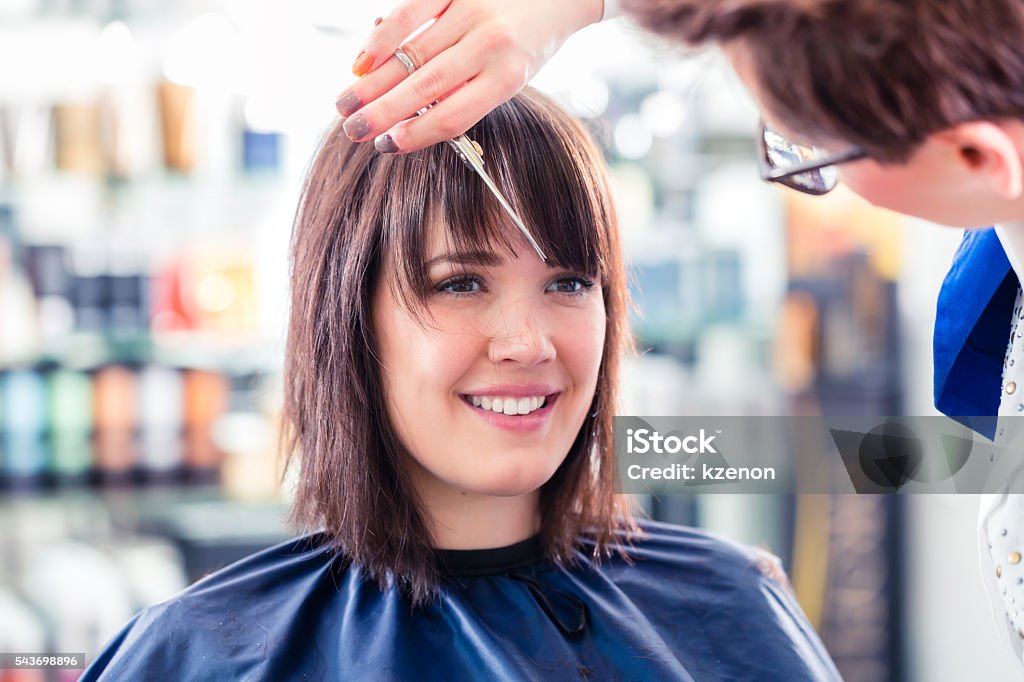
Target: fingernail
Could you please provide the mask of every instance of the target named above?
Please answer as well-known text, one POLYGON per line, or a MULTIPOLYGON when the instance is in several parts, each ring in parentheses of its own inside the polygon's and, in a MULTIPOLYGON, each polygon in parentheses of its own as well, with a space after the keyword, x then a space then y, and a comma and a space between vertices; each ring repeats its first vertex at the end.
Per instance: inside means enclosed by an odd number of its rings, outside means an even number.
POLYGON ((379 152, 384 153, 396 153, 400 151, 398 146, 389 134, 382 134, 377 137, 374 142, 375 149, 379 152))
POLYGON ((352 68, 352 73, 358 77, 366 75, 370 71, 373 64, 373 57, 365 52, 360 52, 355 61, 352 68))
POLYGON ((375 27, 382 23, 383 19, 384 18, 377 16, 374 21, 374 25, 375 27))
POLYGON ((336 102, 336 107, 340 115, 344 117, 350 116, 361 107, 362 103, 358 95, 352 91, 339 98, 336 102))
POLYGON ((348 137, 354 141, 357 141, 367 136, 370 131, 370 122, 362 115, 357 115, 348 119, 345 123, 343 127, 348 137))

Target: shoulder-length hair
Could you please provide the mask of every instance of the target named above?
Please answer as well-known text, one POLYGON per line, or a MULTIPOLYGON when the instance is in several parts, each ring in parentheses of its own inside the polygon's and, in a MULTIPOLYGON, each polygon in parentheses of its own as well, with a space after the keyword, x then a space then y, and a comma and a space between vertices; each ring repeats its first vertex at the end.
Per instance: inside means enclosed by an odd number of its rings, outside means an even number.
MULTIPOLYGON (((442 219, 456 250, 500 247, 513 250, 499 206, 480 180, 445 143, 409 155, 380 155, 369 144, 350 143, 338 122, 327 135, 310 168, 296 216, 291 247, 291 305, 285 367, 286 464, 298 464, 298 480, 290 521, 299 528, 321 527, 334 545, 384 587, 393 579, 419 604, 431 599, 442 575, 419 500, 403 466, 403 451, 387 411, 371 316, 373 298, 387 253, 398 263, 392 285, 411 311, 423 310, 427 287, 424 226, 431 219, 442 219)), ((605 343, 593 403, 565 460, 540 492, 541 544, 547 558, 558 563, 571 563, 581 536, 597 541, 598 554, 608 554, 623 531, 636 531, 626 496, 613 494, 612 428, 620 356, 627 343, 627 290, 616 219, 602 155, 583 127, 547 98, 528 90, 496 109, 468 133, 482 147, 488 171, 536 237, 552 264, 600 277, 607 320, 605 343)))

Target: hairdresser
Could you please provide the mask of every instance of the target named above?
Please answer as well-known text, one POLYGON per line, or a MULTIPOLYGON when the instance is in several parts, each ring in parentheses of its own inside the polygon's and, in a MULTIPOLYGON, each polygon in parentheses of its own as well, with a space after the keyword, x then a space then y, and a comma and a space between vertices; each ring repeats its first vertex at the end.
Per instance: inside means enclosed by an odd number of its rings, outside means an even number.
POLYGON ((353 67, 359 79, 336 100, 350 139, 372 142, 381 153, 407 153, 462 133, 492 108, 517 93, 573 32, 621 10, 649 30, 681 45, 719 44, 758 102, 765 122, 760 131, 762 177, 810 194, 825 194, 840 181, 873 204, 941 224, 969 228, 939 298, 935 336, 935 401, 938 408, 994 440, 1008 452, 1003 473, 990 477, 979 513, 979 535, 983 573, 1000 631, 1019 661, 1024 654, 1024 494, 1024 462, 1019 464, 1024 416, 1024 300, 1019 283, 1024 270, 1024 25, 1024 2, 978 0, 621 0, 621 9, 608 0, 406 0, 372 29, 353 67), (401 46, 418 68, 411 76, 391 55, 401 46), (409 118, 410 113, 435 100, 440 102, 423 117, 409 118), (409 41, 404 39, 433 18, 437 20, 409 41))

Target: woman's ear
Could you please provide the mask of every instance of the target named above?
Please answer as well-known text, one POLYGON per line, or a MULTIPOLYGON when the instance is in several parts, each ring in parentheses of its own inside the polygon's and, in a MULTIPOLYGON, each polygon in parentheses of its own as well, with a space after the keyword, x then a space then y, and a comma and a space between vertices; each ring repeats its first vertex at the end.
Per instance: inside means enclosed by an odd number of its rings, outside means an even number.
POLYGON ((953 147, 964 168, 972 174, 981 176, 982 181, 988 183, 1002 198, 1017 199, 1024 193, 1024 166, 1017 143, 1017 136, 1005 126, 991 121, 975 121, 960 124, 932 136, 934 140, 953 147))

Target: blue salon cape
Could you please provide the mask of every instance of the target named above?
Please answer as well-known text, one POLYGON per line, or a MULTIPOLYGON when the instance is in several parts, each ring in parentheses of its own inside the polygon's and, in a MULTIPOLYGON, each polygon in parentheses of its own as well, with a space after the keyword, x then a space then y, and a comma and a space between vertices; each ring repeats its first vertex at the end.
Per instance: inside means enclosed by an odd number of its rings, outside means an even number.
POLYGON ((1016 297, 1018 281, 994 229, 967 230, 944 282, 938 299, 934 339, 934 400, 938 410, 991 439, 995 434, 1001 391, 1002 367, 1009 339, 1011 317, 1016 297))
POLYGON ((437 602, 414 611, 394 587, 384 592, 315 534, 266 549, 201 580, 175 598, 137 614, 96 659, 81 680, 269 680, 527 680, 822 681, 841 680, 836 668, 796 602, 765 566, 767 554, 695 529, 642 521, 648 537, 635 542, 634 566, 612 557, 595 568, 584 551, 576 568, 560 568, 538 559, 539 545, 535 538, 502 549, 448 552, 467 556, 466 570, 456 567, 437 602))

